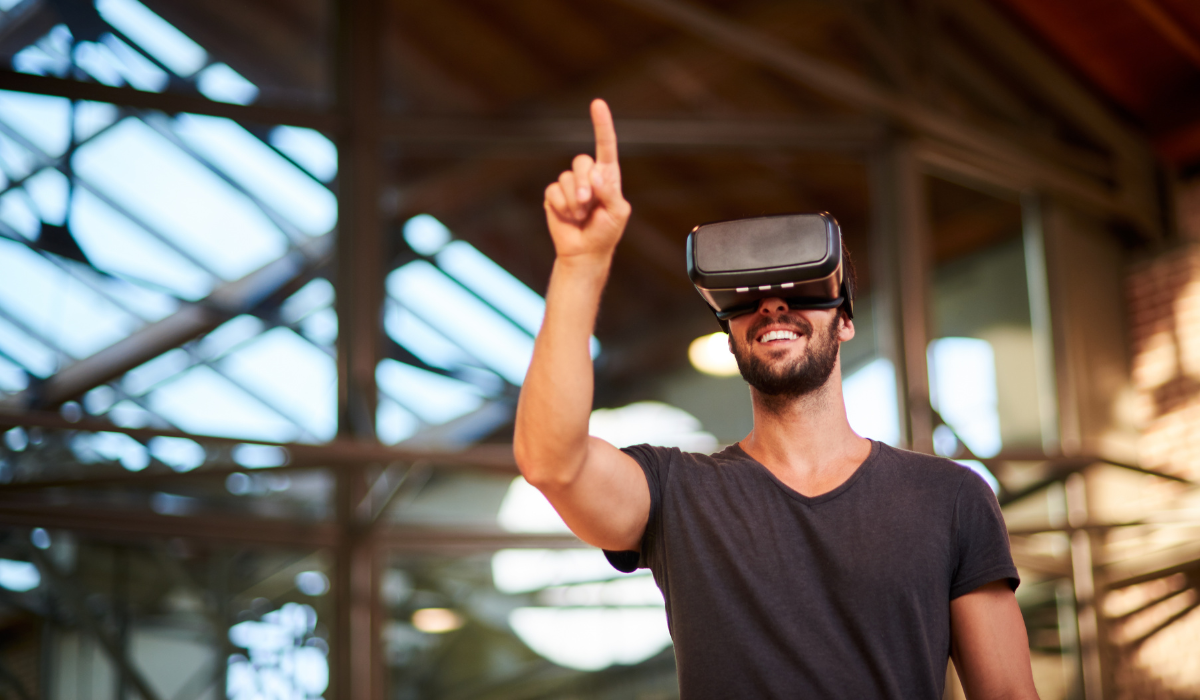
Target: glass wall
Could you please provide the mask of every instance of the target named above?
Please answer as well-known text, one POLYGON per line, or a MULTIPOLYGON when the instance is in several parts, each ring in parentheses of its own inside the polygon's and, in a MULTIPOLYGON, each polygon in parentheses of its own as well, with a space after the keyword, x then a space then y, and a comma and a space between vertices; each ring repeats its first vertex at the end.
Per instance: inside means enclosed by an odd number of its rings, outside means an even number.
POLYGON ((941 420, 934 434, 935 451, 946 456, 992 457, 1003 451, 1042 450, 1043 439, 1039 399, 1039 379, 1030 306, 1030 297, 1020 205, 931 177, 930 192, 934 266, 930 282, 931 316, 928 356, 931 401, 941 420))

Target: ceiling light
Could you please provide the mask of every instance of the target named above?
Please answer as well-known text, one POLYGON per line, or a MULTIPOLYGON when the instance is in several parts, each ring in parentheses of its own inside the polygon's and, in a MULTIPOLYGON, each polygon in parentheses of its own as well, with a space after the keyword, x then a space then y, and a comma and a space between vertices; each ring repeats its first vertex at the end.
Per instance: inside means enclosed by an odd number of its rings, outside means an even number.
POLYGON ((444 608, 425 608, 414 611, 412 618, 412 623, 415 628, 423 632, 436 634, 450 632, 461 628, 465 621, 460 614, 452 610, 444 608))
POLYGON ((692 365, 700 372, 715 376, 736 376, 739 372, 735 359, 728 346, 728 336, 722 332, 718 332, 695 339, 689 346, 688 355, 692 365))

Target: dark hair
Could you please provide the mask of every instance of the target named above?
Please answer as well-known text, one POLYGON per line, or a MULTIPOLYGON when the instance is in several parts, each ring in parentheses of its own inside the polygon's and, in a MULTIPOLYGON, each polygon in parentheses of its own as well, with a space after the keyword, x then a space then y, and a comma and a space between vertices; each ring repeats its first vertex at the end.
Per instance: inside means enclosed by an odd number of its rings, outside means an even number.
MULTIPOLYGON (((857 278, 854 264, 848 248, 843 237, 841 241, 841 248, 843 275, 844 282, 849 293, 850 299, 853 300, 857 298, 857 278)), ((846 305, 839 307, 839 312, 849 317, 846 311, 846 305)))

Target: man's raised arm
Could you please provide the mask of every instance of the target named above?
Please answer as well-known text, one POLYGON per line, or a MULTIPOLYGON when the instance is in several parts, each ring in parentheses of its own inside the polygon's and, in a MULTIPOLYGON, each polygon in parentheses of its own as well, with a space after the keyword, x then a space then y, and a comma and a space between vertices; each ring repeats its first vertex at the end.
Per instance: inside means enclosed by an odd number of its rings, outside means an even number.
POLYGON ((546 298, 546 313, 520 397, 516 418, 514 449, 518 465, 526 479, 545 494, 575 534, 590 544, 610 550, 637 550, 649 515, 650 499, 647 483, 637 462, 608 443, 588 436, 588 423, 593 401, 593 370, 588 347, 614 251, 632 211, 622 194, 615 130, 608 106, 601 100, 594 100, 590 109, 596 137, 596 158, 576 155, 570 171, 564 171, 545 191, 544 207, 556 254, 546 298))

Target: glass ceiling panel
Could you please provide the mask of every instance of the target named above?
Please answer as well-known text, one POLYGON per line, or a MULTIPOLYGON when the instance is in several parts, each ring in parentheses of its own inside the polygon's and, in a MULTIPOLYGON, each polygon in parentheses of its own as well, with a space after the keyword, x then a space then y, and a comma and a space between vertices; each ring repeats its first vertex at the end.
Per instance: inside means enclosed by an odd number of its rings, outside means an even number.
POLYGON ((261 403, 207 366, 198 366, 191 369, 149 394, 149 407, 182 430, 198 434, 219 435, 285 442, 295 440, 300 434, 300 429, 293 423, 261 403))
MULTIPOLYGON (((25 373, 46 378, 69 358, 82 359, 142 326, 175 312, 182 301, 201 301, 224 280, 236 280, 289 252, 296 244, 336 227, 337 200, 327 185, 337 174, 337 148, 324 134, 308 129, 280 125, 260 133, 224 118, 135 112, 110 105, 0 91, 0 183, 0 236, 0 328, 0 389, 20 392, 28 383, 25 373), (56 159, 71 148, 71 168, 56 159), (3 274, 17 266, 23 276, 3 274)), ((84 409, 124 425, 170 425, 199 433, 277 440, 327 440, 336 433, 336 366, 333 356, 338 327, 333 288, 327 279, 315 278, 275 308, 240 315, 200 339, 165 353, 86 395, 84 409)), ((378 366, 380 437, 394 443, 472 413, 474 429, 511 414, 512 397, 505 387, 521 384, 544 309, 542 298, 430 216, 416 217, 404 234, 426 232, 423 259, 408 264, 389 275, 385 330, 426 365, 449 371, 451 377, 387 359, 378 366)), ((114 28, 93 42, 76 41, 62 24, 16 54, 17 70, 152 90, 167 89, 169 71, 175 83, 214 99, 244 103, 257 99, 258 88, 136 0, 98 0, 99 15, 114 28)))
POLYGON ((288 241, 259 208, 211 170, 197 162, 145 123, 133 118, 126 118, 77 151, 72 161, 76 172, 227 280, 237 279, 284 254, 288 241))
POLYGON ((136 0, 97 0, 96 8, 105 21, 134 41, 160 62, 181 77, 190 76, 204 66, 208 57, 203 48, 187 36, 136 0))
POLYGON ((445 369, 453 369, 459 366, 477 364, 474 360, 457 346, 409 311, 390 298, 387 303, 384 321, 386 331, 390 337, 428 365, 445 369))
POLYGON ((69 180, 60 172, 51 168, 45 168, 26 180, 23 186, 33 201, 34 206, 42 221, 56 225, 62 225, 66 217, 69 193, 69 180))
POLYGON ((0 316, 0 352, 8 359, 18 364, 31 374, 40 378, 48 378, 57 368, 58 360, 55 352, 4 319, 0 316))
POLYGON ((123 216, 87 190, 79 189, 74 195, 70 220, 71 233, 90 261, 98 268, 111 274, 122 275, 167 291, 183 299, 198 300, 212 291, 216 278, 196 266, 166 244, 123 216))
POLYGON ((533 338, 428 262, 420 260, 406 264, 390 273, 387 280, 387 288, 392 297, 411 310, 423 320, 514 385, 522 384, 532 354, 533 338))
POLYGON ((191 359, 185 350, 178 348, 167 352, 127 372, 121 380, 121 388, 127 393, 134 396, 142 395, 157 385, 181 373, 192 365, 191 359))
POLYGON ((0 392, 9 393, 13 393, 23 391, 27 386, 28 382, 26 372, 22 367, 7 360, 0 356, 0 392))
POLYGON ((48 156, 57 157, 64 153, 70 141, 70 101, 64 98, 0 90, 0 112, 3 116, 3 123, 48 156))
POLYGON ((220 366, 227 374, 297 422, 314 438, 322 441, 332 439, 336 433, 337 371, 332 357, 286 328, 274 328, 223 359, 220 366))
POLYGON ((481 407, 485 401, 478 388, 471 384, 386 358, 378 365, 376 375, 380 391, 397 401, 402 406, 418 416, 423 422, 433 425, 441 424, 467 414, 481 407))
POLYGON ((117 69, 122 79, 132 87, 140 90, 158 92, 164 90, 170 79, 168 73, 125 42, 110 34, 105 34, 98 43, 118 62, 117 69))
POLYGON ((252 103, 257 97, 259 92, 259 88, 224 63, 217 63, 206 68, 196 76, 196 85, 198 90, 208 98, 217 101, 243 105, 252 103))
POLYGON ((228 119, 184 114, 177 117, 175 130, 196 150, 273 209, 285 217, 299 230, 309 235, 317 235, 329 231, 337 221, 336 200, 332 192, 238 124, 228 119))
POLYGON ((271 145, 278 149, 317 178, 325 182, 331 181, 337 175, 337 148, 326 136, 312 129, 289 126, 279 126, 271 131, 269 139, 271 145))
POLYGON ((545 302, 540 296, 482 253, 465 241, 453 241, 436 253, 436 260, 439 267, 518 324, 534 336, 540 328, 545 311, 545 302))
POLYGON ((411 412, 403 408, 396 402, 383 395, 379 399, 377 407, 376 426, 377 436, 382 443, 393 445, 415 435, 421 426, 420 420, 411 412))
POLYGON ((85 101, 79 101, 74 104, 74 122, 75 138, 81 142, 93 136, 102 129, 116 122, 119 117, 119 110, 113 104, 85 101))
POLYGON ((135 318, 89 289, 80 281, 21 244, 6 240, 0 240, 0 286, 0 305, 41 337, 52 343, 74 358, 85 357, 119 340, 140 325, 135 318))
POLYGON ((14 232, 28 239, 36 239, 40 229, 40 222, 26 193, 19 189, 14 189, 0 197, 0 222, 6 225, 14 232))
POLYGON ((89 289, 115 304, 128 313, 146 322, 158 321, 178 309, 179 303, 176 298, 160 291, 136 285, 125 280, 105 275, 89 266, 72 260, 67 260, 53 255, 45 258, 85 284, 89 289))
POLYGON ((280 308, 280 315, 288 323, 295 323, 320 310, 331 307, 335 299, 335 292, 332 284, 326 278, 315 278, 306 284, 284 301, 280 308))
POLYGON ((31 152, 7 136, 0 129, 0 167, 6 181, 23 177, 33 170, 36 160, 31 152))
POLYGON ((201 355, 207 359, 216 359, 226 354, 243 343, 263 332, 265 326, 262 320, 256 317, 248 315, 241 315, 223 324, 200 340, 198 346, 201 355))

